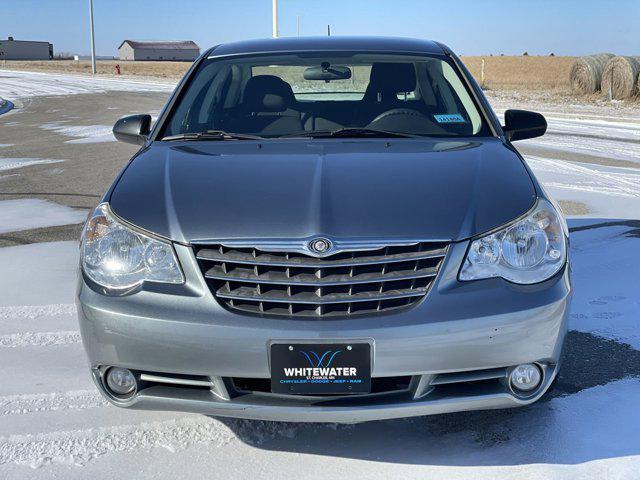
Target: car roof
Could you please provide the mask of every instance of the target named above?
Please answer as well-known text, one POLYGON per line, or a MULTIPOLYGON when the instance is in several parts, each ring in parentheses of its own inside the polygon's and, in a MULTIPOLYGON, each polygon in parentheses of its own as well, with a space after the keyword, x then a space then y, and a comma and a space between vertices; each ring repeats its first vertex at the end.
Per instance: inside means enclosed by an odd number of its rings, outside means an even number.
POLYGON ((446 52, 439 43, 430 40, 394 37, 356 36, 321 36, 319 37, 298 37, 257 39, 226 43, 216 46, 207 52, 207 56, 216 57, 220 56, 262 53, 282 53, 300 51, 343 51, 348 50, 382 52, 395 52, 425 54, 442 54, 446 52))

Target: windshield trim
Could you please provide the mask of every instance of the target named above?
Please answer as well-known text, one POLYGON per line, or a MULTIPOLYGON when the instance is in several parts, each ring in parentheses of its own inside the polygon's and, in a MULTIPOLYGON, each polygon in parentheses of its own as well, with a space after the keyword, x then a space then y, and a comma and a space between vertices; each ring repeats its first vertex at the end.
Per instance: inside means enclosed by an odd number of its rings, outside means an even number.
POLYGON ((447 57, 446 53, 442 52, 435 53, 427 53, 423 51, 411 51, 405 50, 401 51, 393 50, 381 50, 377 49, 367 50, 355 50, 351 48, 342 48, 340 49, 297 49, 276 51, 270 50, 238 53, 220 54, 216 55, 215 53, 206 56, 205 60, 214 59, 226 59, 234 57, 273 56, 278 56, 294 54, 336 54, 347 53, 366 54, 395 55, 416 56, 433 58, 437 57, 442 59, 447 57))

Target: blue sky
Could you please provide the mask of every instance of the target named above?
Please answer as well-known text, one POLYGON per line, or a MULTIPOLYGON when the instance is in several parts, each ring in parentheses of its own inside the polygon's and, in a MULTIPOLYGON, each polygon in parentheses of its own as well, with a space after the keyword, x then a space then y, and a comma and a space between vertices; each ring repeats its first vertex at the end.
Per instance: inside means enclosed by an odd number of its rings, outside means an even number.
MULTIPOLYGON (((640 55, 640 0, 618 0, 614 2, 586 0, 279 0, 281 36, 296 36, 296 17, 300 15, 301 35, 325 35, 328 23, 335 35, 382 35, 407 36, 440 40, 461 54, 520 54, 526 50, 531 54, 547 54, 576 55, 607 51, 619 54, 640 55)), ((204 48, 226 41, 271 36, 271 0, 94 0, 97 55, 115 55, 119 44, 125 38, 137 40, 193 40, 204 48)), ((0 0, 0 39, 11 35, 18 39, 46 40, 53 43, 55 52, 89 53, 88 0, 0 0)))

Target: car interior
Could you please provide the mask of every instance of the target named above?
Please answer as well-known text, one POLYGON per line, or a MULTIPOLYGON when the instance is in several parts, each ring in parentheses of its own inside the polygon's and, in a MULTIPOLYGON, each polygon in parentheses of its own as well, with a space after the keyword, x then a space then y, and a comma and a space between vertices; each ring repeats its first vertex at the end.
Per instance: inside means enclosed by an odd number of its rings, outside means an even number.
MULTIPOLYGON (((200 86, 193 84, 191 90, 197 93, 184 116, 174 115, 172 134, 212 130, 275 137, 315 131, 331 131, 347 128, 362 128, 422 135, 445 136, 449 135, 466 136, 481 133, 483 123, 466 90, 460 95, 461 83, 456 87, 442 70, 442 61, 428 62, 372 62, 366 89, 358 100, 336 94, 318 98, 306 99, 304 93, 295 94, 292 85, 278 75, 262 73, 255 75, 251 67, 237 64, 228 65, 219 71, 200 86), (439 117, 453 115, 454 121, 443 122, 439 117), (182 118, 182 125, 175 125, 176 118, 182 118)), ((331 80, 317 80, 327 85, 331 80)), ((343 70, 349 67, 336 67, 343 70)), ((320 67, 308 67, 315 70, 320 67)), ((459 78, 453 73, 459 83, 459 78)))

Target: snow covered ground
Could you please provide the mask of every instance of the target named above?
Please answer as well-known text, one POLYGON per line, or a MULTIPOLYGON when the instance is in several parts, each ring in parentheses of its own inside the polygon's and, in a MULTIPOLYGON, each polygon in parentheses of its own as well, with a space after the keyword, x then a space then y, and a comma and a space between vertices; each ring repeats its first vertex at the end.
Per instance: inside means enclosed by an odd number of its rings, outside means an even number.
POLYGON ((22 158, 0 157, 0 171, 5 170, 12 170, 32 165, 42 164, 49 163, 58 163, 64 160, 47 159, 37 158, 22 158))
POLYGON ((88 93, 99 93, 107 91, 171 91, 175 86, 175 82, 168 82, 145 80, 120 79, 88 76, 82 75, 70 75, 46 73, 0 70, 0 97, 9 100, 15 100, 40 96, 66 95, 88 93))
MULTIPOLYGON (((223 471, 226 478, 287 478, 304 472, 305 478, 334 478, 347 471, 350 478, 506 478, 631 478, 640 468, 640 412, 636 405, 640 394, 640 378, 627 378, 593 387, 521 410, 431 417, 348 426, 292 424, 222 420, 182 413, 126 411, 107 405, 92 386, 77 329, 73 296, 78 251, 76 242, 53 242, 0 249, 1 280, 0 321, 0 474, 7 478, 109 478, 135 467, 135 478, 169 477, 198 478, 207 473, 223 471)), ((635 228, 625 225, 582 229, 573 235, 572 257, 574 266, 575 306, 570 328, 640 346, 637 311, 640 296, 633 286, 640 254, 640 239, 631 236, 635 228)))
POLYGON ((624 122, 615 120, 570 118, 561 118, 554 116, 547 117, 548 125, 548 133, 541 137, 524 141, 523 144, 535 145, 564 151, 584 153, 601 157, 624 160, 640 164, 640 123, 624 122), (602 151, 605 144, 607 149, 602 151))
POLYGON ((67 125, 65 120, 55 123, 43 124, 39 127, 45 130, 51 130, 63 135, 70 137, 78 137, 72 140, 67 140, 65 143, 79 144, 84 143, 96 143, 116 141, 112 131, 113 126, 109 125, 99 125, 77 126, 67 125))
POLYGON ((538 138, 517 142, 516 146, 526 151, 527 147, 537 147, 536 154, 525 154, 525 158, 537 177, 556 199, 583 203, 588 210, 584 215, 595 217, 636 219, 640 218, 640 114, 635 118, 597 117, 593 115, 561 114, 554 112, 547 116, 548 126, 547 134, 538 138), (581 154, 587 155, 583 162, 576 162, 574 157, 581 154))
POLYGON ((526 160, 537 177, 557 200, 575 201, 584 203, 587 207, 589 216, 637 219, 640 215, 640 169, 579 163, 552 158, 525 155, 526 160))
POLYGON ((57 204, 43 200, 37 199, 18 199, 12 200, 0 201, 0 233, 4 233, 29 229, 71 224, 85 222, 87 215, 86 211, 76 210, 67 206, 57 204))

